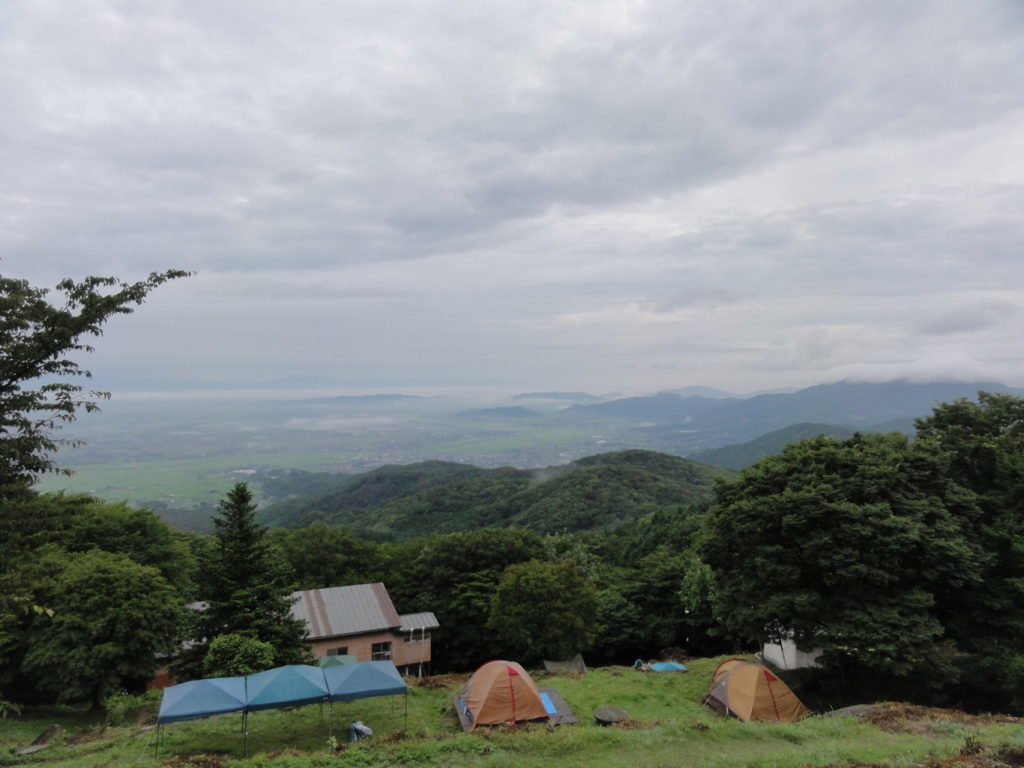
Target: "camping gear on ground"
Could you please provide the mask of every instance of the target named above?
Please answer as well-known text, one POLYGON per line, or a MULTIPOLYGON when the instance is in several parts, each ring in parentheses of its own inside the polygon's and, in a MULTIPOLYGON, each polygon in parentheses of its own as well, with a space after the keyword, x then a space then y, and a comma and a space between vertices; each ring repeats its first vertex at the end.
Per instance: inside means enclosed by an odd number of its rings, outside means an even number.
POLYGON ((565 672, 570 672, 580 674, 587 674, 587 668, 581 654, 577 654, 573 659, 562 661, 542 661, 547 672, 555 674, 565 672))
POLYGON ((808 714, 807 710, 788 686, 766 667, 741 659, 729 659, 719 664, 714 673, 711 687, 703 703, 721 712, 733 715, 744 721, 761 720, 784 722, 793 722, 808 714))
POLYGON ((368 738, 372 736, 373 732, 371 728, 362 723, 362 721, 357 721, 350 724, 349 729, 350 742, 357 742, 364 738, 368 738))
POLYGON ((648 665, 651 671, 662 672, 686 672, 688 667, 678 662, 666 661, 664 662, 655 662, 648 665))

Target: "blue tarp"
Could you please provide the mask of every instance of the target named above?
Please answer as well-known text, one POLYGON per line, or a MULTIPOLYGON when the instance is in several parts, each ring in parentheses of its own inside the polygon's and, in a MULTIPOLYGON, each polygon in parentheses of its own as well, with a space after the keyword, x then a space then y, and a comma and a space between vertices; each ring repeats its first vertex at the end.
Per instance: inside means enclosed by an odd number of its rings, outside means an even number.
POLYGON ((326 679, 331 701, 344 701, 372 697, 402 694, 407 692, 406 684, 391 661, 372 661, 323 668, 323 674, 326 679))
MULTIPOLYGON (((328 697, 328 689, 324 679, 324 670, 318 667, 303 665, 289 665, 246 676, 246 682, 248 697, 246 709, 251 711, 301 705, 326 701, 328 697)), ((335 667, 341 669, 346 667, 335 667)))
POLYGON ((202 718, 223 713, 244 710, 247 702, 245 677, 229 677, 192 681, 164 688, 158 719, 159 724, 202 718))
POLYGON ((657 662, 650 665, 651 670, 660 672, 671 671, 687 671, 686 666, 680 663, 668 661, 670 662, 657 662))

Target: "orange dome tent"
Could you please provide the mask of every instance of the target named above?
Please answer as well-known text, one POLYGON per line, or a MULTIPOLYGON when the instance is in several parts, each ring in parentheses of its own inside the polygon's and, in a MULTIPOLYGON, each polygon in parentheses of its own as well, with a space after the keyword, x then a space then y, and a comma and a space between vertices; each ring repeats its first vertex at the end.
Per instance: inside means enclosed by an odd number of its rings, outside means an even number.
POLYGON ((527 672, 515 661, 495 660, 482 665, 472 676, 461 693, 456 696, 456 703, 466 731, 471 730, 478 725, 498 725, 538 719, 548 719, 549 715, 541 698, 539 690, 527 672))
POLYGON ((788 686, 766 667, 740 659, 729 659, 719 664, 715 671, 711 688, 704 700, 705 704, 725 713, 731 714, 744 721, 761 720, 784 722, 793 722, 808 714, 807 710, 788 686))

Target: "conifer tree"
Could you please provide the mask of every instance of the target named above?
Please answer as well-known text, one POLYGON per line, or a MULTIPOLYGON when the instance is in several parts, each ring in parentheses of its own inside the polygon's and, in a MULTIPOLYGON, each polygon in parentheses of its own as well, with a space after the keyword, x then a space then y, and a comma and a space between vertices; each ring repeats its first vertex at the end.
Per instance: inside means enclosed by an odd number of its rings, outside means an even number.
POLYGON ((256 507, 246 483, 235 485, 220 503, 218 515, 214 519, 215 539, 210 561, 206 569, 204 594, 206 606, 197 616, 198 643, 186 656, 185 670, 194 673, 193 664, 201 664, 210 642, 220 636, 230 634, 245 636, 268 644, 274 648, 274 665, 301 663, 308 658, 308 645, 305 640, 306 627, 304 622, 292 616, 290 609, 292 604, 290 574, 284 562, 272 549, 267 539, 266 529, 255 522, 256 507))

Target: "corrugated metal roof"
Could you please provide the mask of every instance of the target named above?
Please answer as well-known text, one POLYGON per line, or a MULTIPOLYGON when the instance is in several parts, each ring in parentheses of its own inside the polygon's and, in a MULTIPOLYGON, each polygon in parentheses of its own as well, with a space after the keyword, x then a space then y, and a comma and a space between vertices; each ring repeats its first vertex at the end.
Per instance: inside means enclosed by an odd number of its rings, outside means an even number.
POLYGON ((315 639, 400 628, 401 620, 383 584, 379 583, 345 586, 295 592, 292 596, 298 598, 291 610, 294 616, 305 621, 308 627, 308 638, 315 639))
POLYGON ((412 629, 421 630, 419 629, 432 630, 440 627, 435 615, 431 612, 419 612, 421 613, 406 614, 399 617, 401 621, 401 631, 407 632, 412 629))

